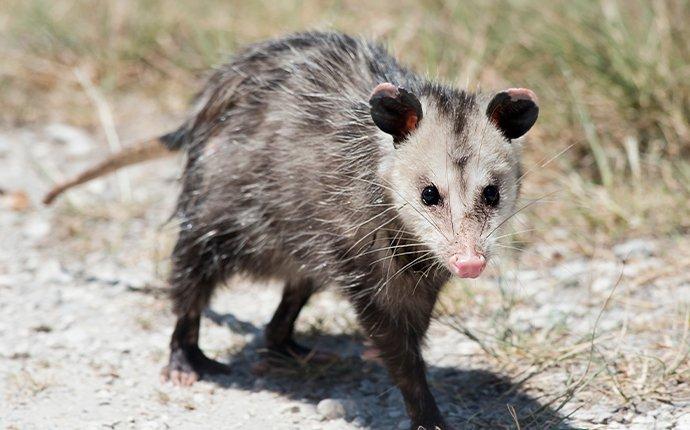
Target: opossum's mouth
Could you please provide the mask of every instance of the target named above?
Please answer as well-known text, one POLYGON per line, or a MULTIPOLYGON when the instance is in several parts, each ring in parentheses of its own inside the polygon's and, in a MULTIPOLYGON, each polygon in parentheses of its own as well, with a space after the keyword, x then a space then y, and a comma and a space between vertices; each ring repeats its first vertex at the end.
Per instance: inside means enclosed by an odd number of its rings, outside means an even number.
POLYGON ((461 278, 477 278, 483 271, 486 266, 486 257, 482 254, 471 252, 473 253, 455 254, 448 259, 448 267, 452 274, 461 278))

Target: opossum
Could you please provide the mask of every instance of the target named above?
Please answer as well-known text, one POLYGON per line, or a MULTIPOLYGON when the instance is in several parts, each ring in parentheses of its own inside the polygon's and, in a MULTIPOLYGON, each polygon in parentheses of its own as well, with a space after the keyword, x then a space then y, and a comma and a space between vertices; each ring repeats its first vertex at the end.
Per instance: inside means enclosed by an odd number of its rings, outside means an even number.
POLYGON ((480 275, 491 255, 497 232, 514 213, 520 186, 520 138, 535 124, 539 110, 535 93, 519 87, 492 94, 471 93, 428 80, 398 63, 381 44, 334 32, 306 32, 251 45, 215 71, 197 97, 184 123, 170 134, 120 154, 51 193, 47 202, 69 187, 122 166, 182 148, 187 156, 176 213, 180 232, 172 254, 171 293, 176 322, 170 345, 170 360, 161 373, 175 384, 189 385, 201 377, 228 370, 226 366, 207 357, 198 346, 200 316, 218 284, 239 273, 258 279, 277 278, 286 281, 281 302, 264 333, 267 349, 286 356, 309 357, 312 351, 293 340, 293 327, 298 314, 313 292, 332 284, 350 300, 362 326, 402 394, 413 428, 448 429, 427 383, 421 347, 439 291, 452 275, 470 279, 480 275))

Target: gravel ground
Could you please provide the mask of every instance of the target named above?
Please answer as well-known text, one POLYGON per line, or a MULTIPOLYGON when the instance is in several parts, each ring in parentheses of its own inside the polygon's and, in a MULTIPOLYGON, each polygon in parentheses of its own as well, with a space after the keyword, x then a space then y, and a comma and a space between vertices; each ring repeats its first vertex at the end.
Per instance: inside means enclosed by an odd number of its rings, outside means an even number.
MULTIPOLYGON (((340 354, 341 361, 326 367, 284 365, 259 373, 262 328, 279 301, 280 284, 256 285, 240 278, 216 297, 202 324, 202 347, 212 356, 231 364, 233 374, 180 389, 159 381, 159 371, 167 359, 167 345, 174 320, 165 297, 166 257, 175 235, 167 220, 174 204, 180 160, 164 160, 133 168, 118 177, 92 183, 70 194, 54 208, 42 208, 38 202, 53 180, 75 171, 103 155, 103 149, 84 131, 55 123, 43 129, 0 130, 0 346, 0 428, 148 428, 395 429, 409 426, 400 397, 377 362, 360 360, 363 344, 348 304, 331 291, 322 292, 307 307, 297 326, 303 341, 340 354)), ((681 237, 670 239, 634 238, 615 247, 584 255, 563 251, 558 243, 535 246, 497 269, 482 281, 450 285, 430 332, 426 350, 431 384, 447 417, 460 428, 589 428, 690 429, 690 404, 688 330, 690 306, 690 239, 681 237)))

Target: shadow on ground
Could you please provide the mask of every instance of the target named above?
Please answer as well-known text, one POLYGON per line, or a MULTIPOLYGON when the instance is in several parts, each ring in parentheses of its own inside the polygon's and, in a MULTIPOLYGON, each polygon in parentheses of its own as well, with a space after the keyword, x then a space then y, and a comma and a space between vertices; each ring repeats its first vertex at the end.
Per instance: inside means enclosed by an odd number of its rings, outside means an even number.
MULTIPOLYGON (((269 390, 295 400, 317 404, 321 399, 328 398, 350 399, 353 411, 348 412, 348 420, 354 419, 355 415, 360 417, 359 423, 370 429, 396 428, 406 417, 401 397, 397 389, 393 387, 384 368, 376 363, 360 359, 363 348, 361 340, 351 335, 297 335, 303 344, 326 351, 338 353, 343 359, 333 364, 319 366, 285 362, 273 366, 267 373, 256 375, 256 364, 264 360, 262 335, 262 329, 250 323, 238 320, 231 314, 219 314, 209 309, 204 315, 217 324, 225 326, 237 333, 255 335, 253 340, 241 350, 227 359, 232 369, 231 375, 214 377, 211 381, 223 387, 232 387, 250 391, 269 390)), ((437 400, 449 423, 461 429, 532 429, 574 429, 564 423, 565 417, 550 407, 527 395, 520 386, 503 376, 483 370, 467 370, 429 365, 428 371, 429 380, 437 400), (509 406, 513 408, 519 420, 519 427, 510 412, 509 406)))

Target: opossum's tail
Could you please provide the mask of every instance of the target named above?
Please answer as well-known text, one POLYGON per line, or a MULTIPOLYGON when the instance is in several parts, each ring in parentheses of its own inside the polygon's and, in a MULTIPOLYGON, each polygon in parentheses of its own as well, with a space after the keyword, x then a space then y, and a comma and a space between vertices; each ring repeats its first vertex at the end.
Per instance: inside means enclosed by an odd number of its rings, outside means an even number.
POLYGON ((96 165, 89 168, 71 179, 58 184, 47 193, 43 199, 44 204, 49 205, 62 193, 74 187, 94 179, 113 172, 126 166, 163 157, 171 154, 175 151, 181 149, 184 138, 183 132, 179 130, 160 137, 144 141, 122 150, 122 151, 112 155, 96 165))

